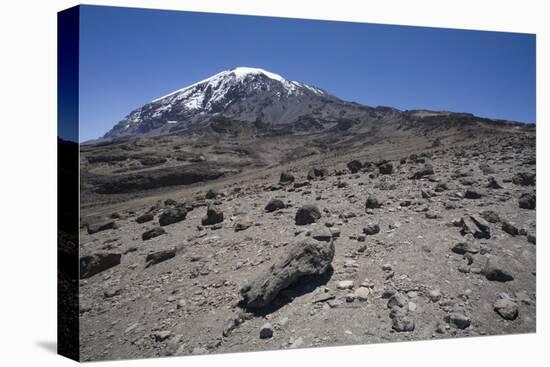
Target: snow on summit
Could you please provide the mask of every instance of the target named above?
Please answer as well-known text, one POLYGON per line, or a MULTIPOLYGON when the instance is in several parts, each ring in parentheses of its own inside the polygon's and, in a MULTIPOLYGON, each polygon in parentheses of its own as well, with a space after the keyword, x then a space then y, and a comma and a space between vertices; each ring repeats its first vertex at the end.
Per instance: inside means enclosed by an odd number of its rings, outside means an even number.
MULTIPOLYGON (((183 98, 193 95, 195 93, 189 93, 190 90, 198 86, 205 86, 205 90, 209 86, 213 88, 227 87, 233 84, 243 82, 250 76, 254 76, 263 75, 275 81, 282 83, 289 92, 289 94, 296 91, 297 87, 305 87, 320 95, 325 94, 325 92, 317 88, 313 87, 297 82, 288 80, 279 75, 260 68, 244 67, 236 67, 234 69, 223 71, 208 78, 197 82, 185 87, 153 100, 152 103, 158 102, 170 97, 183 93, 183 98)), ((191 102, 188 107, 192 107, 196 106, 196 103, 191 102)))
POLYGON ((222 115, 233 120, 248 122, 261 121, 268 124, 283 124, 296 121, 299 117, 309 113, 316 108, 321 108, 327 99, 335 98, 321 89, 299 82, 286 79, 280 75, 260 68, 244 67, 238 67, 223 71, 156 99, 145 105, 132 111, 108 132, 104 137, 114 137, 145 134, 157 134, 183 130, 207 124, 213 117, 222 115))

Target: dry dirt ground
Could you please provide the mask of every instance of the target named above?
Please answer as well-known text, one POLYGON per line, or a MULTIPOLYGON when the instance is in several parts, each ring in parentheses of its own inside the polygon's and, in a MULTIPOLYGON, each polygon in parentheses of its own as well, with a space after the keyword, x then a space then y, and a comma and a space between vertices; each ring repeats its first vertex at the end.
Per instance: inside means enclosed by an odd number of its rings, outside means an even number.
POLYGON ((370 146, 342 156, 328 154, 299 159, 282 166, 264 168, 205 183, 154 192, 116 202, 84 206, 81 215, 80 258, 101 253, 121 254, 120 263, 80 281, 80 323, 81 359, 86 360, 124 359, 176 355, 236 352, 536 332, 536 210, 519 207, 518 200, 523 193, 535 194, 535 131, 517 133, 485 134, 451 146, 403 143, 370 146), (335 251, 331 269, 321 276, 306 277, 284 290, 263 310, 250 310, 240 306, 240 287, 269 271, 270 265, 287 255, 290 247, 301 240, 314 241, 329 232, 335 251), (165 233, 144 241, 141 234, 159 226, 159 216, 174 207, 186 208, 186 219, 162 227, 165 233), (308 203, 318 207, 321 217, 313 223, 299 226, 294 222, 297 210, 308 203), (223 222, 211 225, 201 224, 210 204, 223 212, 223 222), (147 255, 169 249, 162 261, 147 266, 147 255), (307 180, 306 174, 313 167, 328 169, 328 175, 307 180), (280 199, 285 207, 269 213, 264 209, 271 199, 280 199), (424 164, 432 164, 433 174, 410 179, 424 164), (381 159, 389 160, 394 168, 390 174, 381 174, 381 159), (353 174, 345 164, 357 158, 363 167, 353 174), (282 170, 294 175, 294 182, 279 183, 282 170), (366 208, 367 197, 377 198, 380 208, 366 208), (147 212, 154 218, 141 224, 135 220, 147 212))

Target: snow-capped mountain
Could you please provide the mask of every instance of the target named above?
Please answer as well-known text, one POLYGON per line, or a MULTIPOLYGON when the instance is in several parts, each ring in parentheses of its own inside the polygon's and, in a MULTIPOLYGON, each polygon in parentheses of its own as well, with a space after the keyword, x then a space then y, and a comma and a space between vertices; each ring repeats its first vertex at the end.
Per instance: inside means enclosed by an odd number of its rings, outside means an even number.
POLYGON ((336 113, 336 109, 327 107, 336 104, 348 104, 319 88, 295 81, 288 80, 277 74, 258 68, 240 67, 221 72, 211 77, 165 95, 133 111, 105 134, 104 138, 112 138, 141 135, 154 135, 187 130, 208 125, 214 117, 221 116, 239 122, 261 123, 265 126, 277 126, 295 123, 305 116, 310 115, 327 118, 336 113))

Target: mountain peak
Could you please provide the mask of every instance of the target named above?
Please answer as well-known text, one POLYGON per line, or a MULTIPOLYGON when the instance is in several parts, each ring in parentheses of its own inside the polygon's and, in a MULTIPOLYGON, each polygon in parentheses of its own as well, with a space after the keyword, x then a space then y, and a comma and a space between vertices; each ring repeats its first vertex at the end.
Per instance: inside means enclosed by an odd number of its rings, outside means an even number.
POLYGON ((319 88, 299 82, 286 79, 280 75, 260 68, 240 66, 224 71, 158 98, 131 112, 103 137, 108 138, 149 134, 160 134, 205 126, 213 117, 221 115, 236 121, 249 122, 261 121, 270 125, 288 124, 297 121, 300 117, 322 107, 327 100, 336 100, 336 98, 319 88))

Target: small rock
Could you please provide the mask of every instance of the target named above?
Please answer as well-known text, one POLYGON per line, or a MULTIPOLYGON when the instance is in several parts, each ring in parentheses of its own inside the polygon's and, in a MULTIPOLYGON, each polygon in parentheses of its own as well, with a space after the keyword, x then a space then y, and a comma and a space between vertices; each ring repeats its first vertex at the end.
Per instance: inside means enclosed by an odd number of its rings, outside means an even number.
POLYGON ((519 311, 517 304, 508 298, 503 298, 496 301, 494 305, 494 310, 503 318, 507 320, 514 320, 518 317, 519 311))
POLYGON ((456 312, 455 313, 451 313, 448 317, 448 322, 453 325, 459 329, 464 329, 470 326, 471 322, 469 318, 463 314, 456 312))
POLYGON ((157 237, 161 235, 166 234, 166 231, 161 227, 156 227, 152 229, 147 231, 142 234, 142 240, 149 240, 155 237, 157 237))
POLYGON ((380 232, 380 228, 378 224, 373 223, 369 223, 363 230, 363 232, 367 235, 374 235, 380 232))
POLYGON ((260 332, 259 334, 261 339, 265 339, 270 338, 273 336, 273 328, 271 324, 270 323, 266 323, 260 328, 260 332))

